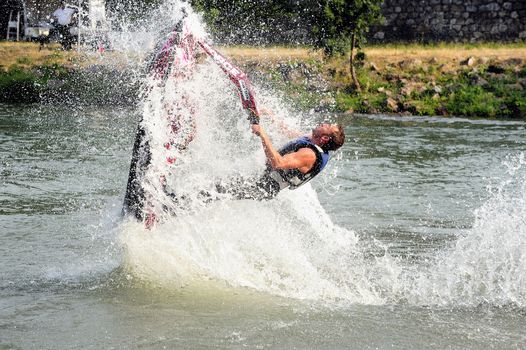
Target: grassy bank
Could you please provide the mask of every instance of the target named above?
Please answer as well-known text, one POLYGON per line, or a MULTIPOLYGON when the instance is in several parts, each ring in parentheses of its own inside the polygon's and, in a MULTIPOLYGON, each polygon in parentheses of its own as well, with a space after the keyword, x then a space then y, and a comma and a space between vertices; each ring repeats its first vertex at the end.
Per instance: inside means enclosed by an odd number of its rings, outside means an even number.
MULTIPOLYGON (((447 115, 494 118, 498 117, 526 119, 526 44, 496 44, 474 45, 443 44, 430 46, 416 45, 390 45, 365 47, 359 55, 359 66, 357 70, 363 90, 357 92, 352 86, 349 74, 348 57, 325 58, 321 53, 302 48, 271 47, 267 48, 239 47, 225 47, 220 50, 243 67, 253 79, 271 83, 300 108, 311 108, 341 112, 380 113, 392 113, 418 115, 447 115)), ((74 101, 83 99, 96 103, 119 101, 131 102, 137 95, 137 80, 129 76, 130 58, 124 58, 117 53, 92 54, 59 51, 57 46, 40 50, 36 44, 0 42, 0 102, 34 102, 49 99, 74 101), (120 89, 114 89, 114 85, 118 80, 120 89)))
POLYGON ((282 49, 270 48, 263 50, 233 48, 224 50, 241 65, 258 72, 265 71, 266 78, 272 80, 301 106, 308 108, 324 108, 341 112, 382 113, 393 113, 417 115, 449 115, 493 118, 497 117, 526 119, 526 44, 496 44, 474 45, 443 44, 430 46, 416 45, 390 45, 365 47, 359 55, 360 60, 357 72, 362 86, 362 91, 356 91, 351 84, 347 57, 324 58, 319 52, 313 52, 306 49, 282 49))
POLYGON ((136 99, 138 88, 138 81, 133 75, 138 72, 134 69, 122 69, 130 66, 130 62, 125 62, 127 58, 115 53, 107 53, 103 56, 93 52, 61 51, 59 45, 50 45, 41 49, 37 43, 18 42, 0 42, 0 102, 9 103, 30 103, 39 102, 72 103, 108 104, 121 103, 132 103, 136 99), (119 88, 115 89, 117 83, 119 88))
POLYGON ((36 102, 40 100, 40 87, 45 86, 52 78, 63 79, 66 77, 68 69, 71 65, 74 54, 53 49, 38 50, 38 47, 32 43, 0 42, 0 102, 36 102))

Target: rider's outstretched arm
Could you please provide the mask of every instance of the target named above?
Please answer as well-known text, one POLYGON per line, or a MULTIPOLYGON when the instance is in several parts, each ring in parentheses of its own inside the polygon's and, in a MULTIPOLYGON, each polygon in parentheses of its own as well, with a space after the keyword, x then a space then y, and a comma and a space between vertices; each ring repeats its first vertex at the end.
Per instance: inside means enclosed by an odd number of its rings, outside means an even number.
POLYGON ((316 161, 316 155, 310 148, 302 148, 295 152, 282 156, 274 147, 270 139, 261 125, 252 125, 251 128, 253 133, 260 137, 266 157, 272 169, 297 169, 304 173, 310 170, 316 161))

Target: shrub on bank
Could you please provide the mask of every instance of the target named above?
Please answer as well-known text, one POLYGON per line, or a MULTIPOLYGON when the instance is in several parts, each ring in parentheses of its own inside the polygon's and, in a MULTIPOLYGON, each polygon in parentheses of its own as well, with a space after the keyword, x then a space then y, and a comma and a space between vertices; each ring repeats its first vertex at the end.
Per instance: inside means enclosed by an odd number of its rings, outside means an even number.
POLYGON ((0 72, 0 102, 15 103, 30 103, 39 101, 39 86, 36 78, 33 73, 15 67, 6 72, 0 72))
POLYGON ((492 118, 498 116, 502 116, 499 109, 500 103, 494 94, 484 90, 481 86, 462 86, 450 93, 446 100, 445 107, 449 114, 467 116, 483 116, 492 118))
POLYGON ((107 104, 133 104, 137 99, 137 95, 140 90, 138 80, 125 72, 107 68, 103 66, 92 66, 88 68, 73 70, 57 64, 35 66, 28 70, 15 65, 6 71, 0 71, 0 103, 33 103, 37 102, 64 103, 107 104), (117 81, 119 89, 115 88, 117 81))
MULTIPOLYGON (((305 90, 307 76, 321 77, 326 81, 334 102, 330 106, 335 110, 341 112, 380 113, 392 113, 416 115, 435 115, 498 118, 519 118, 526 119, 526 62, 523 58, 503 60, 470 57, 461 62, 442 61, 435 59, 424 61, 417 59, 407 59, 394 63, 387 63, 381 69, 364 57, 364 63, 357 68, 357 74, 362 87, 362 91, 355 91, 346 67, 345 61, 337 58, 325 61, 320 65, 304 65, 309 71, 305 76, 295 77, 293 73, 283 76, 276 74, 269 74, 279 87, 285 85, 287 91, 292 91, 292 95, 303 99, 299 105, 311 108, 327 107, 322 101, 327 100, 326 91, 305 90), (285 84, 279 80, 285 80, 285 84)), ((297 63, 285 70, 290 71, 297 69, 297 63)), ((267 67, 271 72, 273 67, 267 67)), ((282 64, 279 69, 284 69, 282 64)))
MULTIPOLYGON (((5 71, 0 71, 0 102, 13 103, 32 103, 41 101, 41 97, 50 81, 56 79, 67 80, 69 72, 64 67, 57 64, 51 64, 49 65, 35 66, 30 69, 26 69, 18 65, 14 65, 5 71)), ((24 62, 25 60, 20 59, 19 62, 24 62)))
MULTIPOLYGON (((488 48, 488 58, 479 53, 475 58, 470 48, 448 44, 444 47, 427 47, 419 45, 394 47, 371 47, 358 56, 357 74, 362 86, 362 92, 355 91, 349 74, 347 56, 327 58, 306 48, 273 48, 271 59, 261 59, 262 50, 231 48, 226 53, 254 79, 271 85, 281 92, 300 109, 311 109, 342 112, 385 113, 420 115, 446 115, 477 117, 526 118, 526 63, 523 46, 512 44, 488 48), (499 49, 503 46, 506 52, 512 51, 514 56, 499 59, 499 49), (452 51, 459 51, 467 57, 451 59, 452 51)), ((111 64, 100 64, 100 57, 92 64, 83 56, 78 56, 72 52, 65 58, 61 52, 36 51, 37 47, 23 46, 24 51, 32 51, 29 59, 13 55, 10 61, 5 56, 0 64, 11 67, 4 71, 0 65, 0 102, 25 103, 42 101, 49 102, 98 104, 128 104, 136 102, 141 78, 133 75, 138 69, 123 69, 111 64), (77 61, 85 63, 71 65, 77 61)))

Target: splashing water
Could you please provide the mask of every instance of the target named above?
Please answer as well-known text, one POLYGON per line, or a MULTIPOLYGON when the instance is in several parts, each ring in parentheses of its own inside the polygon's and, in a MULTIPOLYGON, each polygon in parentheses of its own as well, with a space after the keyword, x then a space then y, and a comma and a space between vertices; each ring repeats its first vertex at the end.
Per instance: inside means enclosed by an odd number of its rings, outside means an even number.
MULTIPOLYGON (((214 183, 235 176, 251 177, 261 173, 265 161, 260 141, 251 135, 246 117, 232 86, 224 74, 210 61, 191 63, 192 73, 185 77, 178 73, 170 75, 163 85, 154 80, 150 81, 144 98, 143 123, 148 134, 151 152, 151 164, 143 181, 144 188, 149 195, 148 204, 158 212, 166 213, 152 231, 145 230, 142 224, 128 222, 123 225, 122 243, 125 247, 127 265, 136 276, 164 284, 182 286, 212 280, 238 287, 248 287, 282 296, 311 299, 343 299, 366 303, 381 303, 382 297, 367 286, 372 267, 366 265, 354 233, 334 225, 320 204, 316 194, 309 184, 296 191, 286 191, 275 200, 266 202, 224 200, 207 204, 198 198, 200 191, 214 192, 214 183), (176 143, 186 147, 164 148, 167 140, 174 137, 169 118, 176 109, 179 123, 176 143), (184 199, 184 205, 173 201, 165 189, 184 199)), ((262 105, 281 106, 276 97, 255 87, 262 105)), ((286 141, 276 128, 269 125, 269 134, 276 143, 286 141)), ((285 109, 280 109, 277 114, 289 114, 288 120, 297 125, 304 122, 285 109)), ((187 9, 190 15, 186 22, 191 31, 196 29, 197 18, 187 9)))
MULTIPOLYGON (((163 85, 150 79, 143 101, 143 124, 148 131, 152 160, 144 182, 145 189, 151 194, 150 203, 157 211, 166 213, 153 230, 146 230, 142 223, 127 221, 123 223, 120 238, 125 250, 126 266, 135 276, 167 286, 212 285, 226 284, 235 287, 246 287, 280 296, 331 302, 338 301, 369 304, 390 303, 476 305, 483 303, 524 307, 526 303, 526 249, 525 205, 526 183, 524 154, 509 161, 508 178, 492 191, 493 197, 476 211, 474 226, 448 250, 438 253, 433 263, 425 266, 407 266, 385 253, 375 258, 366 253, 366 246, 384 249, 380 243, 359 241, 355 233, 333 224, 309 183, 296 191, 285 190, 273 201, 223 200, 205 204, 198 196, 201 191, 214 193, 214 183, 234 176, 253 177, 262 171, 265 159, 260 143, 249 131, 248 124, 234 89, 221 70, 210 61, 198 58, 189 77, 170 76, 163 85), (186 145, 181 148, 166 148, 165 142, 173 137, 169 116, 175 109, 180 118, 176 143, 186 145), (175 203, 166 190, 184 199, 183 203, 175 203)), ((309 125, 315 122, 290 112, 274 95, 254 85, 259 104, 271 107, 292 126, 309 125)), ((206 33, 197 16, 186 6, 187 24, 191 32, 206 38, 206 33)), ((173 14, 172 23, 182 16, 181 3, 166 2, 162 15, 173 14), (173 6, 177 10, 167 11, 167 6, 173 6)), ((276 145, 286 141, 276 128, 262 121, 276 145)))
POLYGON ((519 155, 512 157, 504 164, 507 168, 506 177, 498 182, 498 186, 488 188, 492 196, 482 207, 475 211, 475 223, 466 235, 457 240, 452 248, 440 254, 434 266, 420 277, 414 291, 413 301, 420 303, 466 305, 476 305, 484 303, 497 306, 513 305, 520 307, 526 307, 526 160, 523 152, 519 155))

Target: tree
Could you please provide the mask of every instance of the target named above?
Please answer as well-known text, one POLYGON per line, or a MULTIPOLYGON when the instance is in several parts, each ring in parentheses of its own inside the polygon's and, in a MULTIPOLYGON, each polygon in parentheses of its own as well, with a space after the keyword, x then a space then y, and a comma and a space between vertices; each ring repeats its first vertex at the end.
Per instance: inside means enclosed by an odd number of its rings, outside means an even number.
POLYGON ((303 12, 307 10, 304 6, 300 6, 300 0, 190 0, 193 8, 202 13, 206 22, 214 34, 224 43, 262 44, 282 42, 293 42, 293 36, 298 34, 294 30, 303 19, 303 12))
POLYGON ((143 19, 149 13, 157 7, 163 0, 106 0, 106 6, 108 13, 112 15, 114 19, 118 22, 122 22, 125 20, 130 20, 135 21, 143 19))
POLYGON ((343 54, 350 49, 349 62, 349 66, 353 84, 356 90, 361 91, 360 84, 356 76, 354 61, 354 53, 356 46, 364 43, 370 26, 379 23, 384 19, 381 13, 381 5, 384 0, 321 0, 313 13, 313 37, 315 46, 323 49, 327 55, 333 55, 339 53, 343 54))

